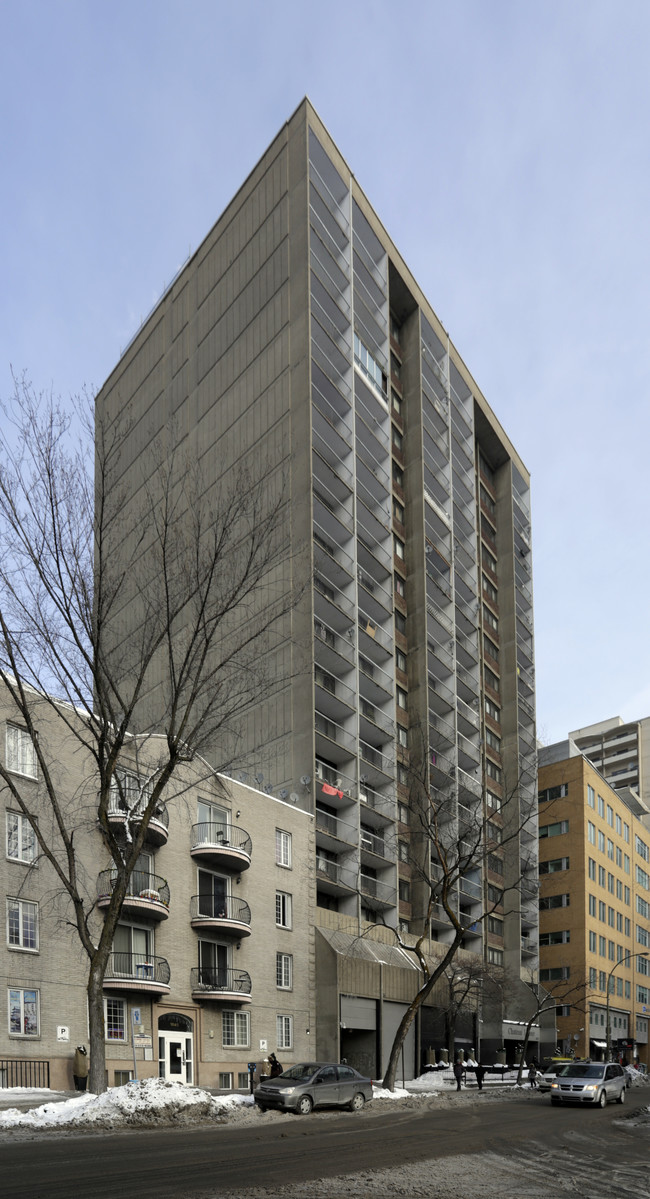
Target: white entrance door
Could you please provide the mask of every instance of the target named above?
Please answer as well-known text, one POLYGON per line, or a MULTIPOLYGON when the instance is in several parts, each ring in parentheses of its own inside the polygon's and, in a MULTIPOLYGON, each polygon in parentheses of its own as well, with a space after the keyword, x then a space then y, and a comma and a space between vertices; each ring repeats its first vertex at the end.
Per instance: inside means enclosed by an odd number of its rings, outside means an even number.
POLYGON ((183 1031, 176 1032, 168 1031, 159 1031, 159 1076, 169 1081, 174 1081, 187 1085, 193 1085, 193 1034, 183 1031))

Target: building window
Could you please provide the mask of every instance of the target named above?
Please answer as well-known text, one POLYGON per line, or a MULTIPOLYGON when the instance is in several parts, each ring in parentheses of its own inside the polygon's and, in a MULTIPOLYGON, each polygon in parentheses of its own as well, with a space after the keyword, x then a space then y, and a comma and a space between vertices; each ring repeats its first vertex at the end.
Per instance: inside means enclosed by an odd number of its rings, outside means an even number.
POLYGON ((636 925, 636 939, 638 943, 646 947, 650 944, 648 929, 644 927, 636 925))
POLYGON ((494 916, 488 916, 488 931, 493 934, 502 937, 503 935, 503 921, 494 916))
POLYGON ((404 473, 402 468, 394 461, 392 464, 392 476, 394 484, 400 488, 403 488, 404 478, 404 473))
POLYGON ((13 860, 31 863, 35 860, 37 843, 34 830, 26 817, 19 813, 7 812, 6 817, 7 849, 7 857, 13 860))
POLYGON ((229 1090, 233 1089, 233 1072, 219 1072, 219 1089, 229 1090))
POLYGON ((589 878, 594 882, 596 878, 596 863, 594 859, 590 858, 588 860, 588 872, 589 878))
POLYGON ((614 894, 615 886, 614 884, 615 882, 613 874, 610 871, 607 876, 608 882, 607 881, 608 891, 612 894, 614 894))
POLYGON ((629 843, 630 839, 630 828, 628 824, 624 822, 623 825, 623 838, 626 843, 629 843))
POLYGON ((556 967, 541 969, 539 973, 540 981, 544 982, 549 981, 554 981, 567 980, 570 976, 570 967, 566 966, 559 966, 556 967))
POLYGON ((276 955, 276 984, 278 988, 291 990, 292 986, 292 972, 293 960, 292 955, 278 952, 276 955))
POLYGON ((402 613, 395 609, 394 617, 395 621, 395 628, 398 633, 405 635, 406 633, 406 617, 402 613))
POLYGON ((497 574, 497 561, 483 544, 481 547, 481 560, 483 565, 495 575, 497 574))
POLYGON ((8 993, 9 1009, 9 1033, 13 1035, 37 1037, 40 1035, 39 1024, 39 994, 38 990, 19 988, 10 988, 8 993))
POLYGON ((589 933, 589 951, 595 953, 597 952, 597 936, 595 932, 590 930, 589 933))
POLYGON ((541 839, 566 834, 569 830, 569 821, 567 820, 539 826, 539 838, 541 839))
POLYGON ((249 1047, 249 1013, 225 1009, 222 1013, 222 1043, 224 1048, 234 1047, 239 1048, 249 1047))
POLYGON ((564 1018, 569 1017, 571 1013, 571 1005, 558 1005, 555 1010, 557 1017, 564 1018))
POLYGON ((597 901, 595 896, 590 894, 588 897, 588 904, 589 914, 594 917, 596 916, 597 905, 597 901))
POLYGON ((398 805, 398 820, 402 823, 408 825, 409 821, 409 810, 406 804, 400 802, 398 805))
POLYGON ((486 714, 493 719, 496 723, 500 723, 501 711, 500 709, 493 701, 486 697, 485 700, 485 710, 486 714))
POLYGON ((563 930, 544 933, 540 933, 539 938, 539 946, 553 946, 559 944, 565 944, 570 942, 570 930, 563 930))
POLYGON ((285 1049, 291 1049, 293 1044, 293 1017, 289 1015, 278 1015, 276 1018, 276 1032, 277 1048, 282 1050, 285 1049))
MULTIPOLYGON (((486 774, 496 782, 500 783, 502 775, 501 769, 488 759, 486 762, 486 774)), ((540 828, 540 837, 542 834, 540 828)))
POLYGON ((410 884, 405 880, 399 879, 399 899, 403 902, 410 903, 410 884))
POLYGON ((622 824, 620 815, 616 814, 615 817, 615 827, 617 835, 621 836, 622 830, 622 824))
POLYGON ((494 632, 498 633, 498 629, 499 623, 497 617, 483 604, 483 617, 484 621, 494 632))
POLYGON ((396 668, 402 672, 406 674, 407 666, 407 661, 406 656, 402 650, 396 649, 396 668))
POLYGON ((598 942, 599 940, 599 954, 602 958, 607 956, 607 939, 603 936, 599 934, 598 942))
POLYGON ((503 951, 488 945, 487 952, 487 957, 488 963, 500 966, 503 966, 503 957, 504 959, 503 951))
POLYGON ((570 893, 564 893, 557 895, 541 897, 539 904, 540 910, 552 910, 558 908, 570 906, 570 893))
POLYGON ((650 878, 647 872, 637 865, 636 868, 636 882, 646 890, 650 890, 650 878))
POLYGON ((500 811, 502 806, 502 800, 489 790, 486 790, 486 799, 487 807, 496 811, 500 811))
POLYGON ((606 885, 606 870, 604 866, 600 865, 598 867, 598 878, 599 886, 604 888, 606 885))
POLYGON ((498 600, 498 593, 497 589, 489 579, 484 575, 482 575, 482 589, 485 596, 492 602, 496 604, 498 600))
POLYGON ((595 808, 595 792, 594 788, 589 784, 587 788, 588 796, 588 806, 593 809, 595 808))
POLYGON ((588 840, 590 843, 595 845, 596 841, 596 832, 595 825, 590 821, 588 821, 587 829, 588 833, 588 840))
POLYGON ((597 837, 598 851, 605 853, 605 837, 604 833, 599 829, 597 833, 597 837))
POLYGON ((405 557, 405 545, 403 541, 395 535, 393 535, 394 554, 400 561, 404 561, 405 557))
POLYGON ((598 815, 603 818, 605 814, 605 808, 604 799, 598 794, 598 815))
POLYGON ((500 690, 500 682, 498 676, 492 671, 486 667, 484 669, 484 678, 485 684, 491 688, 497 695, 500 690))
POLYGON ((245 1071, 243 1072, 238 1072, 238 1089, 249 1089, 249 1073, 245 1071))
POLYGON ((613 808, 608 803, 606 808, 607 818, 607 822, 609 826, 613 828, 614 823, 613 812, 613 808))
POLYGON ((375 385, 380 392, 385 393, 387 386, 387 381, 380 365, 355 333, 354 336, 354 353, 355 361, 361 369, 366 377, 375 385))
POLYGON ((624 886, 624 902, 628 907, 630 904, 630 889, 628 886, 624 886))
POLYGON ((408 843, 402 840, 398 840, 398 859, 403 862, 409 862, 409 848, 408 843))
POLYGON ((292 899, 291 894, 280 891, 276 891, 276 926, 290 929, 292 926, 292 899))
POLYGON ((553 787, 547 788, 538 792, 538 802, 540 803, 554 800, 568 796, 568 784, 564 783, 553 787))
POLYGON ((593 967, 589 967, 589 985, 591 989, 595 989, 597 985, 597 970, 593 967))
POLYGON ((124 1086, 133 1079, 133 1070, 114 1070, 114 1087, 124 1086))
POLYGON ((292 862, 292 838, 290 833, 276 829, 276 864, 286 868, 291 868, 292 862))
POLYGON ((616 861, 616 865, 618 868, 622 868, 622 850, 617 845, 615 849, 616 861))
POLYGON ((27 731, 14 725, 6 724, 6 764, 9 771, 34 779, 38 777, 36 752, 31 737, 27 731))
POLYGON ((503 900, 503 891, 491 884, 488 884, 487 893, 488 901, 496 905, 500 905, 503 900))
POLYGON ((391 432, 391 438, 393 446, 397 451, 401 452, 403 448, 403 437, 395 425, 392 425, 391 432))
POLYGON ((625 854, 623 856, 623 862, 624 872, 630 874, 630 859, 629 855, 625 854))
POLYGON ((397 499, 393 498, 392 504, 393 516, 396 521, 403 525, 405 518, 405 511, 404 507, 397 499))
POLYGON ((491 639, 484 633, 483 640, 484 652, 490 656, 495 662, 499 662, 499 649, 491 639))
POLYGON ((106 997, 104 1001, 105 1039, 108 1041, 126 1041, 126 1005, 124 1000, 106 997))
POLYGON ((607 918, 606 911, 606 904, 602 901, 599 900, 598 906, 599 920, 605 923, 607 918))
POLYGON ((7 943, 10 947, 33 951, 38 951, 38 907, 36 903, 10 898, 7 901, 7 943))
POLYGON ((398 744, 404 748, 408 748, 408 730, 399 724, 397 727, 397 740, 398 744))
POLYGON ((614 861, 614 848, 613 841, 608 838, 607 841, 607 855, 610 860, 614 861))
POLYGON ((644 841, 635 833, 635 850, 647 863, 650 857, 648 847, 644 841))
POLYGON ((398 686, 396 690, 397 705, 404 710, 407 709, 408 703, 408 696, 406 691, 398 686))

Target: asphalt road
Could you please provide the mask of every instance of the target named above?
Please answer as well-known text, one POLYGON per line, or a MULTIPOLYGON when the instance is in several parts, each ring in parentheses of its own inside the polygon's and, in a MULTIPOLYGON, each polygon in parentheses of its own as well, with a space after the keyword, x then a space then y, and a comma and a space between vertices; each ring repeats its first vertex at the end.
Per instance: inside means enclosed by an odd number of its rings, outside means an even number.
POLYGON ((202 1191, 214 1196, 243 1187, 283 1185, 363 1170, 395 1166, 404 1162, 488 1151, 521 1160, 523 1195, 527 1168, 550 1150, 554 1166, 579 1154, 606 1183, 610 1163, 624 1162, 630 1182, 606 1187, 605 1195, 643 1195, 639 1180, 648 1178, 648 1130, 615 1123, 630 1112, 614 1105, 603 1111, 551 1107, 546 1097, 523 1103, 509 1099, 489 1101, 483 1108, 451 1107, 419 1114, 410 1110, 387 1113, 377 1105, 361 1114, 326 1113, 305 1118, 289 1116, 268 1126, 235 1128, 227 1125, 98 1135, 49 1135, 33 1139, 7 1136, 0 1145, 0 1194, 7 1199, 176 1199, 202 1191))

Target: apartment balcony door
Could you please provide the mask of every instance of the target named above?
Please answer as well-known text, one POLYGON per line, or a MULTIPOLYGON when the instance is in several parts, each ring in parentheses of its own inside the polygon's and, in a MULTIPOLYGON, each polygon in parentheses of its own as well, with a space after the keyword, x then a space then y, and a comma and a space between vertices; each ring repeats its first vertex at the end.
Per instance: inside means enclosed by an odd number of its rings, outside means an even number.
POLYGON ((159 1077, 172 1082, 178 1082, 184 1085, 192 1085, 194 1080, 193 1067, 193 1027, 190 1019, 179 1014, 171 1014, 159 1018, 158 1042, 159 1050, 159 1077))

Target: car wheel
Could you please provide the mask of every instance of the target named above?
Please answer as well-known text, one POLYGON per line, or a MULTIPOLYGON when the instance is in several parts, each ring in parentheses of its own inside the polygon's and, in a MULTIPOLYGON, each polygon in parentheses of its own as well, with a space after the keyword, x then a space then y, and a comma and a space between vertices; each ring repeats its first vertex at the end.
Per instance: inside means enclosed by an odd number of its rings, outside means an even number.
POLYGON ((601 1108, 605 1108, 607 1104, 607 1096, 605 1090, 602 1090, 599 1096, 598 1101, 598 1106, 601 1108))
POLYGON ((267 1108, 263 1105, 258 1103, 256 1105, 259 1111, 263 1113, 267 1112, 267 1108))
POLYGON ((622 1104, 625 1102, 625 1088, 623 1087, 621 1091, 619 1096, 617 1098, 617 1103, 622 1104))
POLYGON ((358 1111, 362 1110, 365 1104, 365 1096, 360 1092, 356 1092, 350 1102, 349 1106, 351 1111, 358 1111))
POLYGON ((296 1110, 299 1115, 306 1115, 310 1114, 313 1108, 313 1102, 309 1095, 303 1095, 298 1102, 296 1110))

